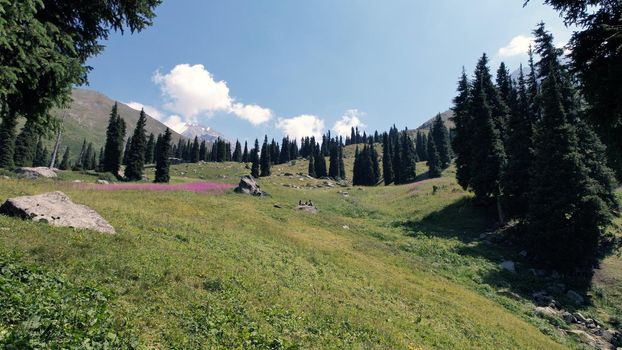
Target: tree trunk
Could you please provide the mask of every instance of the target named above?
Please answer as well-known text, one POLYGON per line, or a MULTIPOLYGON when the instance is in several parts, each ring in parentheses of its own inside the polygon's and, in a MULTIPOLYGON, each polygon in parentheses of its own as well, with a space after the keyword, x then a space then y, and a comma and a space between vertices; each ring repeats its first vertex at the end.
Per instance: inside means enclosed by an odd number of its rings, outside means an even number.
POLYGON ((60 127, 58 132, 55 144, 51 158, 49 166, 49 168, 54 168, 56 161, 57 156, 60 145, 60 143, 62 132, 62 127, 60 127))

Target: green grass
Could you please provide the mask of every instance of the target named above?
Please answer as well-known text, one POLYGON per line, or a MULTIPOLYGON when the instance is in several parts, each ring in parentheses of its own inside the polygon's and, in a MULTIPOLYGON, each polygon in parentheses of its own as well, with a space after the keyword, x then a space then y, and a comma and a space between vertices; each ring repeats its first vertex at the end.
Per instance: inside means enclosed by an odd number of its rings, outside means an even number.
MULTIPOLYGON (((535 315, 529 299, 514 300, 497 293, 506 287, 526 296, 526 290, 544 284, 519 267, 519 274, 512 276, 502 272, 497 265, 504 259, 521 259, 513 249, 487 245, 475 238, 490 228, 486 213, 470 204, 468 195, 458 188, 451 169, 440 178, 413 185, 368 188, 350 187, 321 187, 325 181, 281 174, 306 172, 307 162, 298 160, 295 164, 273 166, 273 176, 259 180, 269 197, 253 198, 228 192, 200 193, 126 190, 106 191, 78 189, 69 182, 74 179, 96 180, 83 174, 66 174, 62 180, 0 180, 0 200, 13 196, 61 189, 75 201, 94 208, 118 230, 116 236, 49 226, 0 216, 0 251, 19 253, 23 264, 34 264, 61 276, 75 285, 97 285, 111 293, 107 307, 117 320, 126 320, 138 331, 140 345, 150 348, 344 348, 551 349, 581 346, 572 339, 564 336, 547 320, 535 315), (294 211, 297 201, 311 199, 321 211, 316 215, 294 211), (441 190, 432 195, 434 184, 441 190)), ((174 165, 171 172, 174 182, 205 180, 236 183, 239 175, 247 172, 243 165, 231 163, 216 164, 174 165)), ((609 285, 622 281, 619 272, 610 272, 597 287, 603 290, 587 310, 600 312, 599 317, 620 318, 621 294, 609 285)), ((619 268, 620 258, 611 257, 601 271, 619 268)), ((417 173, 425 173, 425 166, 420 162, 417 173)))

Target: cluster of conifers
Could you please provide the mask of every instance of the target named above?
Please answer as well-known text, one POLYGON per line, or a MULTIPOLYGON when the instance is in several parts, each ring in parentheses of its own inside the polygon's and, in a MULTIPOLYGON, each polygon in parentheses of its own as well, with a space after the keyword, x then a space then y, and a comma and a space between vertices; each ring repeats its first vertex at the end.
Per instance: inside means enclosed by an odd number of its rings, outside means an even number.
POLYGON ((591 266, 597 254, 600 240, 618 207, 613 191, 615 182, 612 171, 607 167, 605 148, 592 128, 586 121, 584 104, 569 68, 560 61, 562 51, 554 46, 553 37, 541 23, 535 30, 535 52, 530 50, 529 70, 525 73, 521 65, 518 79, 512 79, 504 64, 500 66, 493 84, 486 55, 481 56, 471 80, 463 73, 458 85, 458 94, 454 101, 455 136, 453 140, 453 149, 456 155, 457 179, 461 186, 474 192, 476 201, 496 203, 499 219, 502 224, 508 217, 519 222, 520 240, 539 261, 557 269, 563 270, 591 266), (534 63, 534 54, 540 59, 534 63))

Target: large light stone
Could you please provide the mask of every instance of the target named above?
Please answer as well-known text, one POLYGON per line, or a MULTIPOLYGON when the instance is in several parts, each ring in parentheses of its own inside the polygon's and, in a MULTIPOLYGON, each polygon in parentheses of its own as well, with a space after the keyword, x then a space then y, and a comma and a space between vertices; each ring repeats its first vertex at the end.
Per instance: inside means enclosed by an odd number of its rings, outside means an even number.
POLYGON ((32 196, 17 197, 8 199, 0 208, 0 213, 34 221, 46 222, 54 226, 69 227, 81 229, 88 229, 104 233, 115 234, 115 229, 96 212, 87 206, 73 203, 64 193, 56 191, 32 196))

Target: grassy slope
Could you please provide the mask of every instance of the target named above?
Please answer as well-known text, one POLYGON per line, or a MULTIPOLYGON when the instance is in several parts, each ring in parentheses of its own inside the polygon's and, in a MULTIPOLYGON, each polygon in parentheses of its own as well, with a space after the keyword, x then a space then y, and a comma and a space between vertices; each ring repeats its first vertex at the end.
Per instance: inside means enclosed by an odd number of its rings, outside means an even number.
MULTIPOLYGON (((277 344, 298 344, 304 347, 347 348, 559 348, 578 345, 561 335, 546 321, 534 315, 529 301, 509 299, 496 293, 497 288, 510 287, 518 290, 528 275, 509 276, 498 270, 498 262, 515 254, 497 247, 487 247, 474 239, 489 226, 479 211, 464 202, 465 195, 457 186, 450 171, 443 178, 416 185, 363 188, 311 188, 320 181, 297 177, 274 176, 260 180, 263 189, 272 195, 266 198, 250 198, 230 193, 205 193, 78 190, 68 182, 0 180, 0 198, 62 189, 75 201, 95 208, 117 228, 118 234, 114 236, 50 227, 0 216, 0 248, 21 252, 24 259, 67 275, 73 282, 94 282, 109 288, 116 297, 112 307, 119 317, 126 317, 141 330, 143 343, 160 348, 267 346, 277 344), (301 200, 311 199, 321 210, 317 216, 299 213, 292 209, 301 200), (431 195, 432 185, 440 186, 440 193, 431 195), (285 188, 284 184, 297 185, 300 189, 285 188), (348 198, 337 192, 349 191, 348 198)), ((175 182, 201 178, 234 183, 244 167, 236 164, 175 165, 175 182)), ((295 166, 274 166, 273 173, 306 171, 306 162, 299 160, 295 166)), ((612 290, 608 302, 615 303, 621 296, 612 290)), ((609 284, 619 282, 620 275, 607 275, 609 284)), ((602 312, 609 315, 617 309, 604 307, 602 312)), ((425 165, 419 164, 419 172, 425 171, 425 165)))

